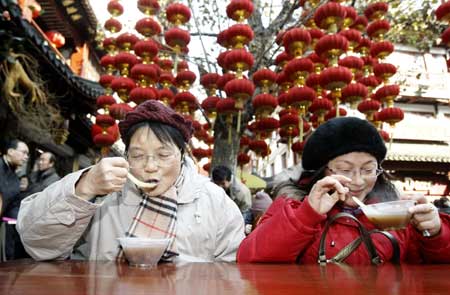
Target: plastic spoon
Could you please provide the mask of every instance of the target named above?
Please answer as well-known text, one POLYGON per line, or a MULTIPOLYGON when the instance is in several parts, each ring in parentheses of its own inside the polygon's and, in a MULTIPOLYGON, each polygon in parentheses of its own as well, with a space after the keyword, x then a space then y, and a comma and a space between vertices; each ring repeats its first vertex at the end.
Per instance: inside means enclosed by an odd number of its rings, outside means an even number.
POLYGON ((352 198, 356 204, 357 203, 359 205, 365 214, 366 215, 371 215, 376 214, 376 210, 372 208, 371 208, 365 204, 360 200, 357 197, 353 196, 352 198))
POLYGON ((151 188, 151 189, 156 187, 156 184, 152 183, 148 183, 141 181, 134 176, 130 173, 128 173, 127 176, 134 184, 141 188, 151 188))

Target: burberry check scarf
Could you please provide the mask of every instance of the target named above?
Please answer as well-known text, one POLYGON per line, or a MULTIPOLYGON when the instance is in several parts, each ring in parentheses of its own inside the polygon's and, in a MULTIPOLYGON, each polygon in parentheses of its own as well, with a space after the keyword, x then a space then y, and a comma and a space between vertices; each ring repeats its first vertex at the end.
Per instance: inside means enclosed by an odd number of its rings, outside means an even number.
MULTIPOLYGON (((142 200, 130 226, 129 230, 125 233, 127 237, 155 238, 155 239, 170 238, 170 242, 161 259, 164 261, 171 261, 174 256, 178 256, 175 239, 176 241, 177 204, 178 189, 181 185, 184 179, 184 165, 183 163, 180 175, 174 185, 171 187, 161 196, 149 197, 140 189, 142 200)), ((121 249, 118 255, 119 260, 123 260, 123 252, 121 249)))

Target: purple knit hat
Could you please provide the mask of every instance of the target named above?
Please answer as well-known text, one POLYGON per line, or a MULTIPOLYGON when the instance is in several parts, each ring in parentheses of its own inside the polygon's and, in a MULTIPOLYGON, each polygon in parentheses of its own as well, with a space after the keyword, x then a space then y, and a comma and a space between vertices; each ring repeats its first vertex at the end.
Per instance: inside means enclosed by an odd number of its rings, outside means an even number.
POLYGON ((186 143, 189 142, 190 139, 194 130, 192 126, 192 122, 185 119, 184 117, 177 113, 172 109, 155 100, 147 100, 139 105, 132 111, 127 114, 124 120, 119 123, 119 128, 122 138, 125 138, 129 129, 134 125, 146 121, 163 123, 173 127, 180 131, 186 143))

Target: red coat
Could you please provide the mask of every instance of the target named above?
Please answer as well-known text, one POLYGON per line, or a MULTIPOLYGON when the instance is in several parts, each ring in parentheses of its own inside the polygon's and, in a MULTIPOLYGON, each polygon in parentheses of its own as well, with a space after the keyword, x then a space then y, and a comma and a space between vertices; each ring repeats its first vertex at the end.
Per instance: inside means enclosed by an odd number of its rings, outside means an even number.
MULTIPOLYGON (((328 216, 317 213, 310 205, 307 198, 302 202, 286 198, 278 198, 265 214, 256 228, 240 245, 237 256, 238 262, 286 262, 295 263, 298 256, 300 263, 306 264, 317 263, 318 258, 320 238, 328 216)), ((401 262, 416 263, 450 263, 450 219, 449 215, 441 214, 442 223, 441 232, 432 238, 426 238, 410 224, 405 230, 391 231, 399 243, 401 262)), ((335 256, 344 247, 359 236, 359 231, 356 223, 348 218, 340 218, 333 223, 328 232, 326 242, 326 254, 328 259, 335 256)), ((386 262, 392 259, 393 248, 391 243, 383 234, 372 234, 371 236, 377 251, 382 261, 386 262)), ((366 249, 362 243, 344 262, 351 264, 370 264, 370 259, 366 249)), ((365 215, 361 213, 356 216, 368 230, 376 228, 368 220, 365 215)), ((331 217, 340 211, 335 207, 327 215, 331 217)))

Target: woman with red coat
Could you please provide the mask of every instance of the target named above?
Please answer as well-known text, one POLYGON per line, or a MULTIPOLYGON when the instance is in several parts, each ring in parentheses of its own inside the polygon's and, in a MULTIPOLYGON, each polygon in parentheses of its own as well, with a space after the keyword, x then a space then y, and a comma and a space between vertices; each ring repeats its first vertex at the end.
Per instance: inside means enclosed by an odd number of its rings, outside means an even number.
POLYGON ((237 258, 238 262, 297 262, 302 264, 333 261, 351 264, 364 264, 397 261, 408 263, 450 263, 450 219, 447 215, 439 214, 435 206, 427 201, 424 196, 401 196, 401 199, 414 199, 417 204, 408 209, 412 216, 411 221, 405 229, 379 233, 351 197, 355 197, 367 204, 398 200, 399 195, 382 170, 381 165, 386 155, 386 147, 376 128, 367 121, 352 117, 340 117, 328 121, 317 128, 307 141, 302 156, 302 164, 304 171, 298 183, 307 194, 302 201, 283 197, 277 198, 262 218, 258 226, 240 245, 237 258), (370 238, 360 238, 360 231, 371 231, 370 238), (342 212, 348 213, 342 217, 342 212))

